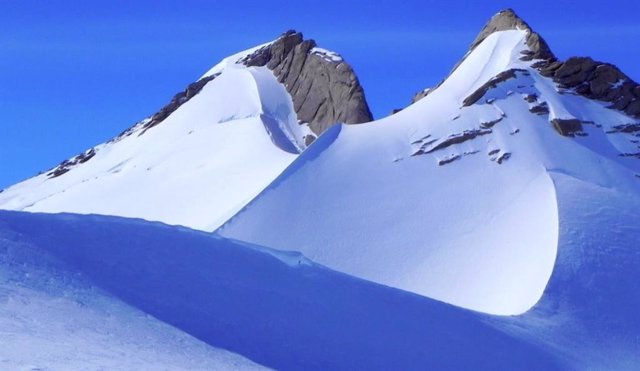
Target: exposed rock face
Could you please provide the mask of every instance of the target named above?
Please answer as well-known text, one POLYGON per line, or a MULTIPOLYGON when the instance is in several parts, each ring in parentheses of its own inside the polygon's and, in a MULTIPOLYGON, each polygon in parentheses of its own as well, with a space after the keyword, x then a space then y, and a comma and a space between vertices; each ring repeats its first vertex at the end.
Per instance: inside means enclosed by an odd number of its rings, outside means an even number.
POLYGON ((549 110, 548 104, 546 102, 542 102, 542 103, 535 105, 530 108, 529 109, 530 112, 539 115, 545 115, 550 113, 549 110))
POLYGON ((71 159, 65 160, 46 174, 49 178, 53 178, 57 177, 66 173, 70 170, 75 166, 87 162, 96 155, 95 149, 92 148, 76 156, 71 159))
POLYGON ((563 136, 572 136, 582 131, 582 125, 580 121, 576 119, 553 119, 551 122, 556 130, 563 136))
MULTIPOLYGON (((279 82, 283 83, 292 98, 297 116, 301 124, 307 123, 315 135, 309 134, 304 137, 304 145, 310 145, 322 132, 335 123, 355 124, 372 121, 373 118, 365 98, 364 91, 352 68, 337 54, 317 47, 314 40, 304 40, 301 32, 287 31, 275 41, 244 58, 236 62, 248 66, 266 66, 273 71, 279 82)), ((203 89, 205 85, 221 74, 217 73, 200 79, 188 85, 186 89, 174 95, 170 102, 149 118, 137 123, 108 142, 113 142, 135 133, 142 135, 149 129, 161 123, 169 116, 203 89)), ((53 178, 62 175, 77 165, 86 162, 95 155, 95 149, 90 150, 64 162, 49 171, 48 175, 53 178)))
POLYGON ((640 124, 634 123, 632 124, 618 125, 613 127, 613 130, 606 133, 636 133, 640 132, 640 124))
MULTIPOLYGON (((440 140, 431 140, 421 145, 418 151, 412 154, 412 156, 417 156, 432 153, 439 150, 474 139, 477 137, 493 133, 491 129, 475 129, 471 130, 466 130, 461 133, 452 134, 448 137, 440 140)), ((421 140, 413 143, 420 144, 424 140, 430 138, 430 135, 421 140)))
POLYGON ((337 122, 352 124, 367 122, 373 119, 365 98, 364 92, 352 68, 338 55, 316 48, 315 40, 304 40, 301 33, 289 30, 273 43, 261 48, 239 62, 249 66, 266 66, 273 71, 279 82, 283 83, 293 100, 295 110, 300 121, 308 123, 312 131, 318 135, 337 122))
POLYGON ((476 103, 483 97, 492 89, 496 88, 499 84, 507 80, 512 79, 517 77, 517 73, 528 75, 528 71, 520 69, 511 69, 502 72, 491 79, 481 86, 475 91, 470 95, 463 100, 463 106, 466 107, 476 103))
POLYGON ((585 97, 610 103, 610 108, 620 110, 633 117, 640 117, 640 86, 613 65, 596 61, 587 57, 573 57, 563 62, 556 58, 543 38, 537 33, 512 10, 508 9, 497 13, 483 29, 471 46, 471 51, 493 32, 515 29, 526 30, 528 34, 526 42, 530 50, 523 53, 521 61, 540 60, 532 65, 544 76, 553 78, 560 88, 571 89, 585 97))
POLYGON ((511 153, 507 152, 506 152, 501 155, 501 156, 496 159, 496 161, 498 164, 502 164, 503 162, 507 160, 511 157, 511 153))
POLYGON ((488 23, 484 27, 471 45, 470 50, 473 50, 490 35, 495 32, 510 30, 526 30, 528 34, 526 42, 530 50, 524 54, 521 59, 525 60, 542 59, 548 59, 554 57, 548 45, 540 35, 534 32, 528 24, 523 20, 511 9, 506 9, 494 15, 488 23))
MULTIPOLYGON (((258 50, 237 62, 249 66, 267 66, 284 86, 292 97, 294 108, 301 123, 308 123, 312 131, 318 136, 334 123, 356 124, 371 121, 373 118, 365 98, 364 91, 352 68, 337 54, 317 48, 314 40, 304 40, 301 32, 287 31, 274 42, 258 50)), ((191 84, 183 91, 175 95, 172 100, 143 124, 144 131, 158 124, 199 92, 210 81, 216 78, 219 74, 215 74, 201 79, 191 84)), ((129 130, 122 134, 130 134, 129 130)))
POLYGON ((640 117, 640 86, 616 67, 610 64, 597 62, 587 57, 573 57, 564 62, 553 59, 539 62, 534 65, 544 76, 551 77, 561 88, 573 90, 577 93, 588 98, 610 103, 609 108, 620 110, 633 117, 640 117))
MULTIPOLYGON (((545 40, 539 34, 535 33, 527 23, 523 20, 511 9, 506 9, 494 15, 471 44, 467 55, 471 52, 490 35, 495 32, 510 30, 526 30, 528 34, 526 41, 530 50, 526 51, 521 58, 522 60, 545 59, 555 58, 545 40)), ((427 96, 431 92, 439 87, 445 79, 432 89, 426 89, 414 95, 411 104, 412 104, 427 96)), ((458 67, 465 60, 466 56, 453 67, 452 74, 458 67)))

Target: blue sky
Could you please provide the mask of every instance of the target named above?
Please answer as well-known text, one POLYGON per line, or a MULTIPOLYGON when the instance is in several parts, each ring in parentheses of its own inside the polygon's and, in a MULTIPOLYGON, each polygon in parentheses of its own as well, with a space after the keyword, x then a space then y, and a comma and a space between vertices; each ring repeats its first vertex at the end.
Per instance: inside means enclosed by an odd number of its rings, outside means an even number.
POLYGON ((447 74, 491 15, 504 8, 511 7, 545 38, 558 57, 585 55, 616 64, 635 80, 640 80, 637 45, 640 38, 639 5, 631 1, 585 1, 579 2, 538 0, 534 2, 497 1, 351 1, 187 1, 70 1, 0 0, 0 129, 0 187, 4 187, 54 166, 60 161, 112 137, 139 120, 153 113, 178 92, 226 55, 275 38, 285 30, 293 28, 316 40, 320 46, 339 52, 351 63, 359 76, 375 117, 384 116, 394 108, 405 106, 415 92, 435 84, 447 74))

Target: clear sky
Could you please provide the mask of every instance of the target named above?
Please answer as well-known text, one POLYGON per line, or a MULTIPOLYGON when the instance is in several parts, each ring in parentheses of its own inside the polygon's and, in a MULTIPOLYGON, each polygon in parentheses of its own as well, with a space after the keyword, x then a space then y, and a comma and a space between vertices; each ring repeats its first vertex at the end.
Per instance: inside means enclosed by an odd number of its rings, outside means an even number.
POLYGON ((352 64, 362 83, 374 115, 381 118, 394 108, 406 106, 413 94, 440 81, 464 54, 472 40, 489 18, 500 9, 511 7, 546 39, 559 58, 584 55, 615 64, 635 80, 640 80, 639 50, 640 22, 638 1, 548 1, 397 1, 380 0, 360 1, 246 1, 182 1, 114 0, 106 1, 0 0, 0 188, 36 174, 94 145, 109 139, 137 121, 153 113, 178 92, 226 55, 273 39, 288 29, 295 29, 316 40, 320 46, 339 52, 352 64))

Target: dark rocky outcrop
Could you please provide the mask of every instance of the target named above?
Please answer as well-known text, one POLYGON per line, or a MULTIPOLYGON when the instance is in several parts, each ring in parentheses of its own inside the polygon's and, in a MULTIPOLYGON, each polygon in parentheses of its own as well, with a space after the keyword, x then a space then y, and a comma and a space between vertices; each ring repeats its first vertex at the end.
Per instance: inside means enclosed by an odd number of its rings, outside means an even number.
POLYGON ((484 129, 488 129, 491 128, 504 119, 505 118, 501 117, 500 118, 493 120, 485 122, 481 122, 480 124, 480 128, 484 129))
POLYGON ((476 103, 483 97, 485 96, 487 92, 496 87, 501 83, 507 80, 511 79, 516 78, 518 72, 524 74, 528 74, 528 71, 521 69, 509 69, 511 70, 504 71, 494 77, 488 81, 480 87, 474 92, 463 100, 463 106, 466 107, 476 103))
POLYGON ((607 133, 611 134, 612 133, 626 133, 630 134, 640 132, 640 123, 634 123, 630 124, 627 124, 614 126, 611 131, 607 131, 607 133))
POLYGON ((582 132, 582 125, 580 120, 576 119, 552 119, 551 123, 558 133, 564 136, 573 136, 578 133, 582 132))
POLYGON ((481 31, 471 45, 470 51, 472 51, 483 41, 490 35, 496 32, 511 30, 526 30, 528 33, 526 43, 530 50, 526 51, 523 55, 522 60, 547 59, 554 57, 548 45, 542 37, 531 29, 532 28, 511 9, 506 9, 494 15, 481 31))
POLYGON ((283 83, 293 100, 295 110, 299 121, 308 123, 312 131, 318 135, 335 123, 355 124, 371 121, 373 118, 365 98, 364 92, 352 68, 340 58, 323 55, 323 53, 314 50, 316 44, 314 40, 305 40, 300 32, 288 31, 273 43, 265 46, 238 62, 250 66, 266 66, 273 71, 279 82, 283 83))
POLYGON ((188 86, 185 90, 174 95, 170 102, 161 108, 158 112, 151 116, 150 120, 143 125, 143 131, 138 135, 142 135, 146 130, 159 124, 186 102, 199 93, 206 84, 216 78, 220 74, 213 74, 215 75, 208 76, 190 84, 188 86))
POLYGON ((79 164, 85 163, 95 156, 96 152, 93 148, 87 151, 80 154, 76 156, 71 159, 65 160, 56 167, 47 173, 48 178, 54 178, 64 174, 68 172, 73 167, 79 164))
MULTIPOLYGON (((543 75, 551 78, 563 89, 569 89, 584 97, 609 103, 609 108, 619 110, 634 118, 640 118, 640 85, 627 76, 614 65, 596 61, 587 57, 572 57, 565 61, 558 60, 552 52, 545 40, 537 33, 511 9, 506 9, 496 14, 483 28, 471 45, 467 56, 471 52, 492 33, 507 30, 526 30, 528 34, 526 41, 529 50, 524 51, 520 59, 526 61, 537 61, 532 65, 543 75)), ((465 105, 477 102, 482 95, 482 91, 477 91, 465 100, 465 105)), ((417 94, 413 97, 412 104, 426 96, 434 89, 428 89, 417 94)), ((454 67, 453 72, 464 61, 465 57, 454 67)))
POLYGON ((511 157, 511 153, 509 152, 503 152, 496 160, 496 162, 499 164, 501 164, 506 161, 511 157))
POLYGON ((541 103, 533 106, 529 108, 529 112, 539 115, 544 115, 549 114, 549 108, 547 102, 543 102, 541 103))
POLYGON ((640 86, 616 67, 611 64, 599 62, 587 57, 573 57, 563 62, 556 59, 551 59, 534 64, 541 74, 554 80, 560 88, 572 90, 585 97, 609 103, 609 108, 622 111, 630 116, 640 118, 640 86))
POLYGON ((438 161, 438 165, 441 166, 445 165, 460 159, 462 157, 459 155, 454 155, 440 160, 438 161))
POLYGON ((416 156, 431 153, 448 147, 453 145, 462 143, 477 138, 475 137, 486 135, 492 133, 492 129, 475 129, 471 130, 466 130, 461 133, 452 134, 443 140, 433 146, 431 145, 439 141, 433 140, 426 143, 421 146, 419 150, 411 156, 416 156))

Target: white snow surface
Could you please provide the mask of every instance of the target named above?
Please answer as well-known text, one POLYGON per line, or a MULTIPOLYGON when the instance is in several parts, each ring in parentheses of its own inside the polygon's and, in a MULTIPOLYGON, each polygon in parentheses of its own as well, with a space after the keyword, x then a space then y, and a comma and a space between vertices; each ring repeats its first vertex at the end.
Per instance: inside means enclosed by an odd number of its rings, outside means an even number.
POLYGON ((559 199, 550 172, 562 172, 591 183, 633 195, 639 194, 639 161, 632 157, 621 157, 621 153, 638 152, 638 146, 630 135, 605 133, 615 125, 629 123, 632 119, 597 102, 572 94, 560 94, 553 82, 519 59, 526 46, 526 31, 515 30, 493 33, 474 50, 440 87, 419 102, 392 116, 365 125, 337 126, 322 136, 265 190, 219 230, 222 235, 271 247, 300 251, 311 260, 343 272, 467 308, 492 314, 511 315, 524 313, 539 301, 553 273, 557 255, 565 238, 560 227, 572 214, 558 213, 559 199), (515 78, 500 83, 475 104, 463 108, 463 100, 498 73, 519 68, 515 78), (549 122, 555 118, 576 118, 582 121, 586 136, 565 137, 556 132, 549 122), (550 114, 534 115, 523 96, 535 93, 539 104, 546 101, 550 114), (473 130, 481 133, 474 138, 438 149, 439 145, 473 130))
POLYGON ((175 328, 128 304, 95 286, 86 276, 70 267, 45 250, 33 246, 25 237, 0 226, 0 370, 176 370, 180 369, 199 370, 249 370, 264 368, 241 356, 209 345, 180 330, 175 328))
POLYGON ((212 234, 137 220, 87 215, 55 215, 0 211, 0 366, 4 369, 143 369, 148 370, 252 368, 257 365, 219 348, 228 349, 273 369, 438 369, 449 368, 514 369, 523 364, 546 370, 563 369, 565 354, 536 345, 542 331, 532 334, 511 334, 508 323, 429 299, 347 276, 307 261, 299 255, 278 253, 262 247, 225 239, 212 234), (460 357, 460 349, 467 350, 464 357, 460 357))
POLYGON ((0 365, 4 369, 238 369, 258 367, 241 356, 273 369, 534 369, 539 370, 634 369, 640 361, 640 299, 636 283, 640 255, 637 250, 640 198, 613 188, 600 186, 557 171, 550 171, 559 200, 561 240, 555 270, 539 303, 531 310, 520 316, 493 316, 464 309, 326 269, 296 253, 284 253, 206 233, 139 220, 87 215, 55 215, 0 211, 0 365))
POLYGON ((96 155, 85 163, 77 165, 64 175, 50 179, 45 173, 13 186, 0 193, 0 208, 27 211, 92 213, 138 217, 207 230, 213 230, 235 213, 257 194, 294 160, 304 146, 304 128, 299 126, 290 96, 266 67, 247 67, 229 63, 218 77, 206 84, 200 93, 185 103, 158 125, 143 132, 140 123, 132 134, 120 140, 108 142, 95 148, 96 155))
POLYGON ((323 48, 317 47, 315 47, 310 50, 311 54, 317 55, 324 59, 325 60, 331 62, 338 63, 343 61, 343 58, 337 53, 323 48))

